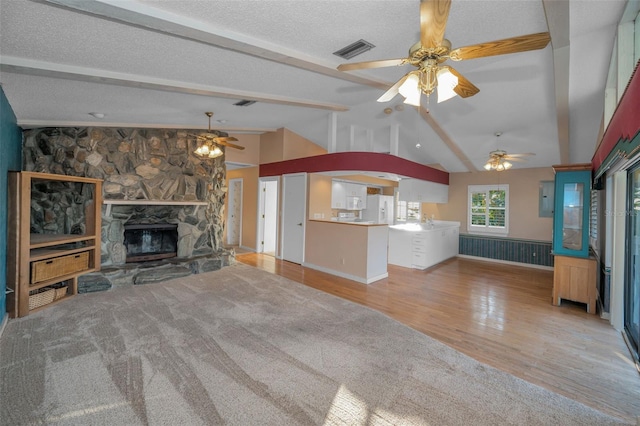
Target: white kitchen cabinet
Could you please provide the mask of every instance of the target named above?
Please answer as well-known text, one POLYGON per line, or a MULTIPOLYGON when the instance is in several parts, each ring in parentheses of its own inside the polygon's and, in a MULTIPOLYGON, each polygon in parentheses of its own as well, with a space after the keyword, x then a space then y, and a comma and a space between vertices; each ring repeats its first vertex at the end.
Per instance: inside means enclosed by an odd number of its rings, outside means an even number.
POLYGON ((365 209, 366 207, 367 185, 333 179, 332 184, 331 209, 346 209, 349 204, 348 202, 348 198, 356 197, 360 199, 360 208, 365 209))
POLYGON ((404 267, 411 268, 413 263, 412 238, 412 232, 402 230, 392 229, 395 227, 389 226, 389 235, 388 262, 390 264, 404 267))
POLYGON ((332 182, 331 207, 333 209, 346 209, 346 197, 347 195, 345 186, 345 182, 339 181, 334 179, 332 182))
POLYGON ((426 202, 429 203, 448 203, 448 185, 417 179, 404 179, 399 182, 398 192, 400 201, 426 202))
POLYGON ((389 249, 388 262, 395 265, 419 269, 426 269, 458 254, 459 222, 438 221, 434 226, 425 225, 398 225, 389 227, 389 249))
POLYGON ((398 199, 401 201, 418 201, 414 198, 413 191, 413 179, 403 179, 399 181, 397 192, 398 190, 398 199))

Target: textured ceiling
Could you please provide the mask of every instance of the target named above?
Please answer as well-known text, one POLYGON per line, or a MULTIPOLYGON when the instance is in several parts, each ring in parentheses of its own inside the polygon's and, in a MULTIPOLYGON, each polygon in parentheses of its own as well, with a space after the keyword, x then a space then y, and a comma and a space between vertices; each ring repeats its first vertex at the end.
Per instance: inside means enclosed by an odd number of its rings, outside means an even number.
POLYGON ((589 162, 596 144, 602 116, 604 87, 616 26, 624 7, 625 1, 576 1, 570 2, 453 0, 445 36, 457 47, 549 30, 545 13, 553 13, 552 44, 541 50, 459 62, 451 64, 481 90, 475 97, 457 98, 438 104, 431 98, 427 120, 398 96, 388 103, 377 103, 375 99, 412 67, 406 66, 345 73, 335 70, 343 61, 331 53, 361 38, 375 44, 375 48, 355 58, 352 62, 405 57, 409 47, 419 39, 419 2, 415 0, 366 1, 358 0, 281 1, 117 0, 17 0, 0 2, 0 81, 20 124, 25 127, 70 125, 135 126, 206 128, 205 111, 215 111, 213 127, 236 135, 241 141, 243 132, 262 132, 286 127, 326 148, 335 129, 337 150, 393 152, 397 135, 399 156, 424 164, 439 164, 449 172, 480 171, 490 151, 500 147, 511 153, 531 152, 537 154, 513 167, 543 167, 562 162, 589 162), (568 128, 568 158, 561 158, 562 134, 562 121, 568 128), (259 100, 250 107, 237 107, 232 104, 241 98, 259 100), (103 112, 105 118, 98 122, 89 112, 103 112), (568 110, 558 106, 558 99, 566 99, 568 110), (392 107, 392 114, 384 114, 384 107, 392 107), (566 77, 556 84, 558 72, 566 77), (493 134, 503 132, 499 140, 493 134))

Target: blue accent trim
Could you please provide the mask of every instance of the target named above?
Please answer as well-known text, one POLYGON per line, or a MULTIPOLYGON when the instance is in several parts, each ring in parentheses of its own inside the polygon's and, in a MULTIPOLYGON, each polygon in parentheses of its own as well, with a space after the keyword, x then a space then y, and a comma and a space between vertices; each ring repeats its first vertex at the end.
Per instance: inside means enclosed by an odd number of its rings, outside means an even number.
MULTIPOLYGON (((553 252, 557 255, 565 255, 585 258, 589 257, 589 240, 588 240, 590 205, 591 183, 591 170, 584 170, 582 171, 557 171, 555 181, 555 205, 553 231, 553 252), (563 228, 564 220, 576 222, 581 221, 582 228, 579 230, 580 234, 577 237, 580 241, 581 250, 570 249, 563 246, 563 236, 567 233, 571 231, 571 228, 563 228), (571 196, 573 191, 565 192, 565 185, 570 185, 569 188, 578 184, 582 184, 582 200, 571 200, 576 204, 582 201, 581 218, 571 216, 574 212, 567 207, 567 211, 565 211, 565 204, 570 200, 565 200, 565 197, 571 196)), ((579 206, 574 208, 576 213, 579 206)))
POLYGON ((7 286, 6 277, 7 231, 7 213, 8 209, 7 188, 7 176, 9 170, 19 171, 21 167, 22 139, 22 131, 17 125, 17 121, 14 113, 0 85, 0 145, 1 149, 0 156, 0 267, 0 322, 6 311, 6 290, 7 286))
POLYGON ((553 267, 553 257, 551 253, 552 242, 524 240, 499 237, 483 236, 468 234, 460 234, 459 239, 459 254, 520 263, 553 267))

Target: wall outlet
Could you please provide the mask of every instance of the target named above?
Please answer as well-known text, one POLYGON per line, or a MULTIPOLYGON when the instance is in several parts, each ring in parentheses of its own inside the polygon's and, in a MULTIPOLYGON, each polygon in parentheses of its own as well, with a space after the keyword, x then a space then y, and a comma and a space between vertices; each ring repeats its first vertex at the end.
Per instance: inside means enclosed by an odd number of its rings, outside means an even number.
POLYGON ((344 265, 346 264, 345 258, 341 258, 341 264, 344 265))
POLYGON ((314 219, 319 219, 323 216, 319 213, 314 213, 314 219))

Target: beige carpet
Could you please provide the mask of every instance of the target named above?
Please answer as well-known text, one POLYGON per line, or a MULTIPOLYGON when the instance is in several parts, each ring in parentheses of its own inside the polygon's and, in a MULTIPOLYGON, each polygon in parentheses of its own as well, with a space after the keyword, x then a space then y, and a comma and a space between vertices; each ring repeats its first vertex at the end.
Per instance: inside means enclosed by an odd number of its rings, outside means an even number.
POLYGON ((161 283, 116 289, 110 292, 81 295, 33 315, 9 322, 0 342, 0 424, 5 425, 44 424, 103 425, 189 425, 212 424, 253 425, 397 425, 594 425, 617 424, 619 420, 482 364, 375 311, 239 263, 217 271, 161 283))

